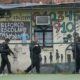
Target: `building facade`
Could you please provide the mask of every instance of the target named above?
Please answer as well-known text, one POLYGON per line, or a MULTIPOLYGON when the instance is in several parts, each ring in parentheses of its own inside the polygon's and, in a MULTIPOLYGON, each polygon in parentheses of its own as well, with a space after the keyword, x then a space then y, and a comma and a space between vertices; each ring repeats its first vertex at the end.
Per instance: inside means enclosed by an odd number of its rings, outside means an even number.
POLYGON ((3 41, 4 37, 9 37, 11 40, 10 46, 11 48, 14 52, 17 58, 17 60, 15 61, 10 57, 12 64, 11 63, 13 71, 16 71, 17 68, 23 71, 25 68, 29 66, 31 62, 30 59, 29 44, 33 39, 37 40, 40 45, 42 49, 41 55, 42 57, 42 64, 44 64, 44 56, 48 57, 47 58, 47 64, 50 64, 50 53, 52 53, 53 58, 53 62, 51 63, 63 63, 70 61, 72 62, 74 61, 73 58, 72 51, 70 49, 73 49, 70 47, 69 50, 66 50, 66 48, 70 43, 74 42, 74 37, 73 35, 75 31, 80 35, 80 12, 79 8, 69 7, 59 7, 62 5, 55 7, 53 4, 53 7, 45 7, 39 6, 37 9, 36 7, 32 8, 15 8, 13 9, 1 10, 0 15, 0 41, 3 41), (29 40, 28 38, 26 45, 23 45, 20 38, 19 37, 23 31, 24 28, 29 36, 29 40), (58 62, 57 61, 57 51, 59 54, 58 62), (61 62, 61 53, 63 55, 63 59, 61 62), (15 64, 15 68, 14 66, 15 64))

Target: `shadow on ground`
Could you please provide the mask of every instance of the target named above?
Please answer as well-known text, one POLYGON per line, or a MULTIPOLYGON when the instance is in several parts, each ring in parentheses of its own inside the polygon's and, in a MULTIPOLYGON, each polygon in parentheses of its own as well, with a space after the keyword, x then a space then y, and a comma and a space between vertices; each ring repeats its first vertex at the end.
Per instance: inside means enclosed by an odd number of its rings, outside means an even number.
MULTIPOLYGON (((40 69, 41 71, 41 73, 46 73, 44 74, 49 73, 55 73, 53 74, 58 73, 72 73, 75 69, 75 63, 60 63, 56 64, 42 64, 40 69)), ((34 69, 29 73, 36 73, 35 69, 34 69)))

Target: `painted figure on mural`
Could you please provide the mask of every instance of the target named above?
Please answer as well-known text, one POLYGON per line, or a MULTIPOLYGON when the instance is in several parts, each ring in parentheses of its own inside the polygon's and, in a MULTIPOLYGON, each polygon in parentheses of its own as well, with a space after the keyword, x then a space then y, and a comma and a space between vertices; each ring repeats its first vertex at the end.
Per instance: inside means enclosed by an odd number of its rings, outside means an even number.
POLYGON ((63 62, 63 54, 61 54, 61 62, 63 62))
POLYGON ((47 58, 44 54, 44 64, 48 63, 47 62, 47 58))
POLYGON ((22 43, 27 43, 27 40, 29 40, 29 34, 27 33, 27 29, 25 28, 23 28, 21 35, 18 37, 21 39, 22 43))
POLYGON ((41 57, 41 53, 40 55, 41 51, 41 48, 39 44, 35 41, 32 41, 30 45, 30 54, 31 64, 28 68, 28 69, 25 70, 25 73, 27 73, 31 71, 34 67, 36 68, 36 72, 39 73, 40 73, 40 67, 41 57))
POLYGON ((53 56, 51 51, 50 53, 50 57, 49 55, 50 63, 51 65, 53 61, 53 56))
POLYGON ((9 56, 11 52, 12 53, 15 59, 15 56, 11 49, 9 48, 8 44, 10 41, 10 39, 6 38, 4 42, 1 44, 2 48, 2 50, 0 50, 1 56, 1 61, 0 74, 4 71, 5 66, 7 66, 8 72, 10 75, 12 73, 11 68, 10 61, 9 63, 8 54, 9 56))
POLYGON ((59 63, 59 59, 60 55, 59 57, 59 52, 57 48, 56 51, 56 59, 57 63, 59 63))

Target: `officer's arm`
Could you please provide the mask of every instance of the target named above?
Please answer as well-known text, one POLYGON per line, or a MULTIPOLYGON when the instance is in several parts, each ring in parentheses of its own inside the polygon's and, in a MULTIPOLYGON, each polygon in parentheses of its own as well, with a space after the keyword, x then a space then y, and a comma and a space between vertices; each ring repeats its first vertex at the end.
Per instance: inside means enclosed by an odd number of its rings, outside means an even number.
POLYGON ((15 56, 13 52, 9 47, 10 46, 7 46, 9 50, 9 52, 13 54, 14 58, 15 56))
POLYGON ((41 48, 39 44, 39 53, 41 53, 41 48))
POLYGON ((30 44, 29 49, 30 53, 32 51, 31 46, 30 44))
POLYGON ((11 49, 9 49, 12 54, 15 59, 16 57, 14 53, 11 49))
POLYGON ((33 52, 32 54, 32 49, 31 44, 29 47, 30 55, 31 60, 32 58, 33 54, 32 56, 33 52))
POLYGON ((8 50, 14 55, 13 51, 10 49, 8 50))

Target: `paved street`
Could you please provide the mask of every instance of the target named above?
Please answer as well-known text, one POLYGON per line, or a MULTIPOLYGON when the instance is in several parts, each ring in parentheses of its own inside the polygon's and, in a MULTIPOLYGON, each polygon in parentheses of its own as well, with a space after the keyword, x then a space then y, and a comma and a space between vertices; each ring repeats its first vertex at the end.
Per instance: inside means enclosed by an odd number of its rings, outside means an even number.
POLYGON ((42 75, 36 74, 28 74, 24 75, 18 74, 20 75, 8 75, 0 76, 0 80, 80 80, 80 75, 78 74, 40 74, 42 75))
MULTIPOLYGON (((75 69, 75 64, 73 63, 59 63, 57 64, 45 64, 41 65, 41 74, 46 73, 44 74, 54 73, 52 74, 59 73, 72 73, 75 69)), ((31 73, 35 73, 35 69, 31 71, 31 73)))

